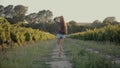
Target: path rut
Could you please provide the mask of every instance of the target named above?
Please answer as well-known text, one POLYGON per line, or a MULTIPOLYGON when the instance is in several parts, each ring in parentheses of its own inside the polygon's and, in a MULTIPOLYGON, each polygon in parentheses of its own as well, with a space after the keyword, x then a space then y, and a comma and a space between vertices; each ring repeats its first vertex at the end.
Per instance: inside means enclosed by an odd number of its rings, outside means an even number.
POLYGON ((61 52, 61 56, 59 56, 58 51, 58 49, 56 48, 54 48, 52 54, 51 52, 52 57, 51 55, 51 61, 45 63, 50 64, 51 68, 72 68, 72 65, 67 57, 65 56, 64 51, 61 52))

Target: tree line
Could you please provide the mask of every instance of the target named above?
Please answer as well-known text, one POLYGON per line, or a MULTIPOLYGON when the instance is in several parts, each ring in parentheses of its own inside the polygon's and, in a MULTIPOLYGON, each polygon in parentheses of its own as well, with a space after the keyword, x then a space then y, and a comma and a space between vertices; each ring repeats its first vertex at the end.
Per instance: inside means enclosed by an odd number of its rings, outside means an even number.
POLYGON ((42 10, 37 13, 31 13, 27 15, 26 14, 28 10, 28 7, 27 7, 23 5, 19 5, 13 6, 14 5, 9 5, 5 7, 2 5, 0 5, 0 18, 1 16, 4 17, 9 21, 11 22, 9 23, 14 23, 12 24, 19 22, 23 22, 27 21, 27 23, 32 24, 37 23, 44 22, 48 23, 51 22, 52 17, 53 15, 51 11, 49 10, 42 10))
POLYGON ((73 20, 68 22, 68 31, 70 34, 78 32, 82 32, 87 30, 90 29, 101 28, 108 25, 108 24, 115 25, 120 24, 120 22, 117 21, 115 17, 106 17, 103 21, 97 20, 94 21, 87 24, 80 24, 80 23, 73 20))
MULTIPOLYGON (((1 5, 0 6, 0 17, 3 17, 7 19, 11 24, 15 24, 19 22, 24 22, 23 28, 24 27, 30 27, 34 29, 39 29, 43 31, 48 32, 55 34, 54 23, 53 19, 53 15, 52 11, 48 10, 42 10, 36 13, 34 13, 26 14, 28 9, 29 8, 23 5, 19 5, 13 6, 14 5, 9 5, 5 7, 1 5)), ((117 19, 114 17, 106 17, 102 22, 98 20, 93 21, 92 23, 86 25, 82 25, 78 23, 80 22, 77 22, 73 20, 72 20, 68 22, 66 22, 68 27, 68 33, 70 34, 78 32, 86 31, 88 29, 101 28, 107 25, 108 23, 114 25, 119 24, 119 22, 115 20, 117 19)))

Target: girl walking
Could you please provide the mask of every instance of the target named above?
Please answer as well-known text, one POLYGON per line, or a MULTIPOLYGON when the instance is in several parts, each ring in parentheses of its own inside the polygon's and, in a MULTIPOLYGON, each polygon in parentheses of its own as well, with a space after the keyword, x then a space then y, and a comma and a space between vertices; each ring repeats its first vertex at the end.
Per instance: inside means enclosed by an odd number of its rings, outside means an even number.
POLYGON ((64 17, 63 16, 59 16, 59 17, 54 18, 55 24, 55 28, 57 40, 57 45, 59 56, 61 55, 62 47, 63 42, 66 34, 67 34, 67 26, 64 20, 64 17))

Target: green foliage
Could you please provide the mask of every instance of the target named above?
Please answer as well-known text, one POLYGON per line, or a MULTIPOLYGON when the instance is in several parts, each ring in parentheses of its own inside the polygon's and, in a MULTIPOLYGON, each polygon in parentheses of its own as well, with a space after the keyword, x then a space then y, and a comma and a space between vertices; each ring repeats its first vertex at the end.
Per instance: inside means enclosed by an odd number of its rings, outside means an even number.
POLYGON ((88 30, 84 32, 80 32, 72 34, 68 37, 72 38, 85 40, 89 40, 102 41, 108 41, 113 42, 120 43, 120 25, 109 25, 107 26, 103 27, 105 28, 96 29, 96 28, 93 30, 88 30))
POLYGON ((34 29, 39 29, 46 32, 55 33, 55 24, 51 22, 52 23, 44 23, 40 22, 42 23, 29 24, 25 24, 24 27, 30 27, 34 29))
POLYGON ((51 34, 47 34, 46 32, 41 31, 37 29, 27 28, 21 27, 22 23, 19 22, 19 23, 12 25, 5 19, 1 17, 0 20, 0 45, 4 44, 8 44, 9 45, 11 43, 18 43, 16 44, 21 45, 25 42, 38 41, 50 39, 55 38, 55 36, 51 34))
POLYGON ((25 38, 26 36, 25 40, 27 41, 30 41, 30 34, 29 33, 25 33, 25 38))

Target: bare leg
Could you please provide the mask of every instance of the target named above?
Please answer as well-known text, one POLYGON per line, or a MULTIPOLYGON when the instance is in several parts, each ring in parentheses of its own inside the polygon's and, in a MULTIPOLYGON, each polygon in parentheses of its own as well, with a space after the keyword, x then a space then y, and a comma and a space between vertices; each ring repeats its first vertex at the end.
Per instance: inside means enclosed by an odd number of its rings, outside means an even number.
POLYGON ((60 41, 60 39, 57 39, 57 43, 56 48, 59 49, 60 41))
POLYGON ((60 42, 60 51, 63 51, 62 45, 64 40, 65 39, 61 39, 60 42))
POLYGON ((60 50, 61 46, 61 39, 58 38, 57 41, 57 45, 56 46, 58 54, 58 56, 61 56, 61 48, 60 50))
POLYGON ((62 44, 64 39, 60 39, 59 42, 59 56, 60 56, 63 49, 62 48, 62 44))

